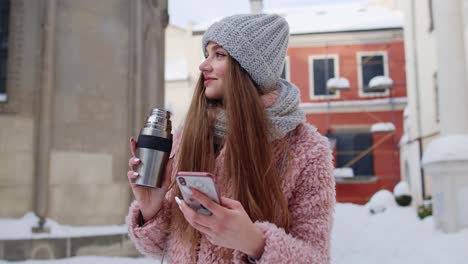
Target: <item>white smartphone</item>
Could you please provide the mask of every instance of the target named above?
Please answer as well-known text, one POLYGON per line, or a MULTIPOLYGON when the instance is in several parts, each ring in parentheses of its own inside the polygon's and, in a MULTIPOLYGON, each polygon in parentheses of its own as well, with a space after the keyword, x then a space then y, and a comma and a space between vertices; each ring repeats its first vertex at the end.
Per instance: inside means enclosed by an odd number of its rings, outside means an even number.
POLYGON ((211 215, 212 213, 199 202, 190 198, 190 187, 194 188, 200 191, 209 197, 210 199, 219 204, 220 202, 220 197, 215 184, 213 175, 207 172, 186 172, 182 171, 177 173, 176 177, 176 181, 182 194, 185 203, 195 210, 197 212, 206 215, 211 215))

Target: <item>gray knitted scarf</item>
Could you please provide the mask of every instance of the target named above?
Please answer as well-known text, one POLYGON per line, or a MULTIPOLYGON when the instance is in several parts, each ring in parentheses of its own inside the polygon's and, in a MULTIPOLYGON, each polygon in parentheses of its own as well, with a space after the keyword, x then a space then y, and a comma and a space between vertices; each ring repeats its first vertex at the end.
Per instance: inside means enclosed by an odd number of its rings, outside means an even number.
MULTIPOLYGON (((267 115, 273 128, 273 129, 269 131, 269 140, 270 142, 284 137, 288 132, 293 130, 301 123, 306 121, 305 113, 299 108, 300 98, 300 93, 298 88, 293 84, 283 79, 281 79, 277 82, 278 96, 272 106, 266 108, 267 115)), ((216 141, 220 142, 226 137, 226 114, 224 109, 220 109, 214 124, 216 141)))

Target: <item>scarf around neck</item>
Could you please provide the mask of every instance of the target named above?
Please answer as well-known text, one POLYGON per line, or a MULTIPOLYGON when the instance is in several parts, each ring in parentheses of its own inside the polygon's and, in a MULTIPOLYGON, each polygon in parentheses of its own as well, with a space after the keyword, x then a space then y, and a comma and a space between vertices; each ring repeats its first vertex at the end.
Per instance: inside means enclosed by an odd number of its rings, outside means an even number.
MULTIPOLYGON (((287 133, 293 130, 301 123, 306 121, 305 113, 299 108, 300 98, 300 91, 295 85, 281 78, 277 83, 277 90, 269 93, 262 96, 262 101, 265 107, 266 112, 272 128, 269 132, 269 141, 271 142, 275 140, 283 138, 287 133)), ((217 114, 214 125, 215 131, 215 141, 222 142, 226 136, 227 123, 225 110, 220 108, 217 114)))

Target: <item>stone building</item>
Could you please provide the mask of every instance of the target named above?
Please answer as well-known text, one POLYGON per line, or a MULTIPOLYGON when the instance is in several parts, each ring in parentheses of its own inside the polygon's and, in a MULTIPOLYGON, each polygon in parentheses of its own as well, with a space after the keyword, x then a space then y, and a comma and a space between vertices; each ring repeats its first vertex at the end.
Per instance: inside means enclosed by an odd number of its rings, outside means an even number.
POLYGON ((164 70, 164 29, 168 22, 167 9, 161 1, 89 0, 0 0, 0 217, 22 217, 26 212, 33 211, 67 225, 99 225, 122 224, 132 197, 126 175, 130 153, 128 147, 129 137, 137 134, 145 116, 153 106, 162 106, 164 95, 164 80, 161 76, 164 70))

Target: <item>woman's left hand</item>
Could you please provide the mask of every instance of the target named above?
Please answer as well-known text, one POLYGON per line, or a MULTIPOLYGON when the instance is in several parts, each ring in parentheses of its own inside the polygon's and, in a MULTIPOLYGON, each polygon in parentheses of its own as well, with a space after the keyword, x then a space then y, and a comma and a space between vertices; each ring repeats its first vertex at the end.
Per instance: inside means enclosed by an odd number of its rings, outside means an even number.
POLYGON ((180 208, 186 219, 193 227, 205 235, 212 244, 241 251, 251 257, 256 258, 261 258, 265 244, 263 233, 253 223, 240 202, 235 200, 224 197, 221 198, 221 205, 214 202, 207 196, 198 190, 191 188, 192 194, 191 198, 198 201, 213 214, 208 216, 195 212, 192 208, 182 201, 180 208))

